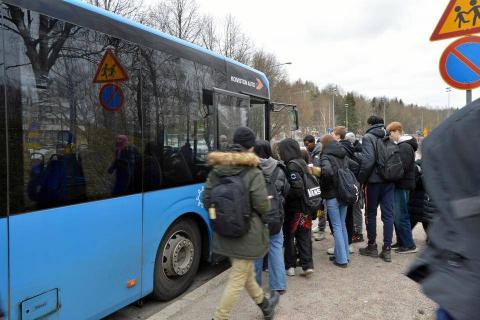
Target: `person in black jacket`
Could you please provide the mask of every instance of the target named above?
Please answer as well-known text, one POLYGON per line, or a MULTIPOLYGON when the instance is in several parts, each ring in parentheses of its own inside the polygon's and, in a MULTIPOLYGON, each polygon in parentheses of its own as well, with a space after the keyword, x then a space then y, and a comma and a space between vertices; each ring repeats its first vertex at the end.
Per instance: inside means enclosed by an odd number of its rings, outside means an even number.
POLYGON ((418 143, 412 136, 403 136, 403 125, 399 122, 392 122, 386 127, 391 140, 398 144, 399 149, 404 171, 403 177, 395 183, 394 223, 397 239, 397 243, 392 246, 399 253, 411 253, 418 252, 413 238, 408 209, 408 203, 409 193, 415 189, 415 153, 418 148, 418 143))
POLYGON ((360 170, 358 180, 365 188, 367 208, 366 207, 368 244, 366 248, 361 248, 359 252, 362 255, 374 257, 379 257, 376 241, 376 226, 377 208, 381 203, 381 215, 384 227, 384 241, 380 257, 386 262, 391 262, 391 250, 394 222, 393 210, 394 204, 394 193, 395 185, 390 182, 386 182, 377 171, 376 154, 376 144, 379 139, 383 139, 386 135, 383 118, 372 116, 368 119, 369 128, 363 138, 360 170))
POLYGON ((290 190, 285 200, 285 220, 283 228, 284 235, 285 257, 285 266, 288 276, 294 276, 298 251, 300 262, 303 272, 301 275, 307 276, 313 273, 314 269, 312 253, 312 245, 311 234, 312 218, 307 212, 304 201, 305 189, 303 179, 304 174, 308 173, 307 165, 302 156, 299 144, 293 139, 289 138, 282 141, 278 144, 280 159, 286 164, 287 178, 290 185, 290 190))
POLYGON ((339 168, 347 168, 355 170, 355 163, 347 157, 347 153, 340 143, 337 142, 333 136, 327 135, 322 138, 323 149, 321 156, 321 173, 320 182, 322 193, 322 198, 326 200, 327 211, 334 233, 333 233, 335 242, 334 255, 331 259, 336 266, 344 268, 348 267, 349 257, 349 242, 346 224, 347 206, 338 201, 338 194, 337 187, 338 183, 337 172, 339 168), (344 159, 348 159, 347 163, 344 159))

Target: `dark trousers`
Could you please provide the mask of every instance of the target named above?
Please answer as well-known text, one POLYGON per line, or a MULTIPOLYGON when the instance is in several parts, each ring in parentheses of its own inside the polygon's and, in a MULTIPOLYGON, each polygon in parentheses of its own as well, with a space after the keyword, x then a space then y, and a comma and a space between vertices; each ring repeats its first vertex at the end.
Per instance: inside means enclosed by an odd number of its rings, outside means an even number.
POLYGON ((352 244, 352 237, 354 233, 354 221, 353 217, 354 207, 355 206, 351 205, 347 207, 346 224, 347 233, 348 237, 348 243, 351 244, 352 244))
POLYGON ((302 226, 298 226, 296 231, 293 234, 291 231, 291 225, 292 221, 286 217, 283 230, 284 234, 284 243, 285 251, 284 249, 285 267, 287 269, 292 267, 296 268, 297 256, 298 251, 298 257, 300 260, 300 264, 303 270, 313 268, 312 246, 311 233, 311 228, 309 229, 303 228, 302 226))
MULTIPOLYGON (((420 221, 414 218, 415 217, 410 217, 410 221, 411 229, 413 230, 415 227, 420 221)), ((423 227, 424 231, 427 232, 429 225, 429 223, 427 222, 421 222, 423 227)))
POLYGON ((378 206, 380 205, 381 211, 381 217, 383 224, 383 249, 391 249, 394 225, 394 192, 395 188, 393 183, 368 183, 366 190, 366 207, 367 215, 366 222, 367 226, 368 244, 372 245, 376 243, 377 213, 378 206))
POLYGON ((445 309, 441 308, 439 308, 437 312, 437 320, 454 320, 454 319, 445 309))

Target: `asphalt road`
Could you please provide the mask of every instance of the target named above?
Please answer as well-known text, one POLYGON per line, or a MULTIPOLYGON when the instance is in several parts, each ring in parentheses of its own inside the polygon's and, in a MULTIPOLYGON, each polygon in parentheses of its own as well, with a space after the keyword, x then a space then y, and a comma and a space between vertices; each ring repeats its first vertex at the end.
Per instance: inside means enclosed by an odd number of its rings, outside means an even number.
POLYGON ((102 320, 144 320, 155 314, 159 313, 163 309, 180 299, 184 296, 206 283, 211 279, 226 270, 230 266, 226 260, 216 265, 210 265, 207 263, 202 264, 195 280, 191 287, 181 296, 169 302, 160 302, 147 297, 143 301, 143 305, 133 304, 128 306, 105 318, 102 320))

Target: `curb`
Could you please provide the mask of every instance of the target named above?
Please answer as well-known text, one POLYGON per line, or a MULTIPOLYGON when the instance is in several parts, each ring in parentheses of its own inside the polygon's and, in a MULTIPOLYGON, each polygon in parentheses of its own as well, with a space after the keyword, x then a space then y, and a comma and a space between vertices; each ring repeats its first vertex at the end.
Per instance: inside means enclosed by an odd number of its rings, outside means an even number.
POLYGON ((203 285, 189 293, 160 311, 156 314, 155 314, 146 319, 149 320, 167 320, 181 311, 192 306, 196 302, 198 302, 200 298, 207 295, 212 291, 216 289, 226 282, 228 277, 229 268, 223 272, 203 285))

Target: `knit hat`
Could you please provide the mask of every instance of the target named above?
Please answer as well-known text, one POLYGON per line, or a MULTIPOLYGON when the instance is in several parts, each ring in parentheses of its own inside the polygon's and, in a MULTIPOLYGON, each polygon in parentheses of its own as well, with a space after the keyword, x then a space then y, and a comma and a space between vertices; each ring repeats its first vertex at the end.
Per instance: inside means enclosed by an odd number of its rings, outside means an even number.
POLYGON ((247 149, 254 147, 256 139, 255 133, 249 128, 247 127, 240 127, 234 132, 233 141, 236 144, 238 144, 242 146, 247 149))

